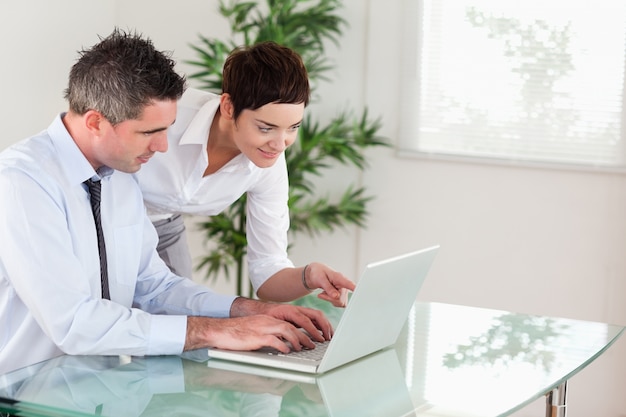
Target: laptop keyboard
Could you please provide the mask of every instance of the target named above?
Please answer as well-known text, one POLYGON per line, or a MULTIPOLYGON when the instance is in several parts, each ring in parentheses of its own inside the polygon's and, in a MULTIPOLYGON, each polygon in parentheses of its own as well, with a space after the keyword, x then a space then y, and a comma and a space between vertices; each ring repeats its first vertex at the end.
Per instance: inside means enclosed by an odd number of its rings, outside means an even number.
POLYGON ((303 349, 300 351, 292 351, 286 354, 279 351, 274 350, 268 353, 272 355, 288 357, 293 357, 306 360, 317 361, 321 360, 325 353, 329 342, 321 342, 313 341, 315 345, 315 349, 303 349))

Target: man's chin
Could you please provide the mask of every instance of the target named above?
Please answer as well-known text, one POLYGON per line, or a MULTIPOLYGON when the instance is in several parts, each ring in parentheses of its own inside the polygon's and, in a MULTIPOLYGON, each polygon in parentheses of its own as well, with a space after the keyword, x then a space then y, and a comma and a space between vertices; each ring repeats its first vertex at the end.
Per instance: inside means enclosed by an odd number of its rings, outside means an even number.
POLYGON ((138 164, 134 165, 128 165, 121 167, 114 167, 115 170, 118 171, 131 174, 138 172, 141 168, 142 164, 138 164))

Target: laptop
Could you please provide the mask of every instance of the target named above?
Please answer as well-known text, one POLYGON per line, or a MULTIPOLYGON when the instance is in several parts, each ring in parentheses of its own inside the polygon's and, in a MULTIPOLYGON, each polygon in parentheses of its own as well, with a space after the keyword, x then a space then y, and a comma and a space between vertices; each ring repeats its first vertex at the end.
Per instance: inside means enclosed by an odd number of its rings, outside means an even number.
POLYGON ((272 349, 262 349, 254 351, 236 351, 212 348, 208 349, 209 361, 213 358, 315 374, 320 374, 395 344, 438 250, 439 245, 430 247, 367 265, 342 315, 331 340, 311 350, 302 352, 319 353, 325 349, 323 356, 315 360, 299 357, 301 352, 283 354, 272 349))

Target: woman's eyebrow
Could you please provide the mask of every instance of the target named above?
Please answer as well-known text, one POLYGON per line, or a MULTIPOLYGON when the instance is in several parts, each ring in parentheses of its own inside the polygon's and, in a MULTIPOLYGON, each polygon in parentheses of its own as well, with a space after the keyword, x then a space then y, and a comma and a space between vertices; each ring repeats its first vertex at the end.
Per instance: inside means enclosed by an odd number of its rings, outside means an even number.
MULTIPOLYGON (((266 125, 270 127, 275 127, 273 128, 279 127, 278 125, 271 123, 265 121, 261 119, 254 119, 258 122, 266 125)), ((301 118, 301 120, 291 125, 290 126, 290 127, 295 126, 302 123, 303 120, 301 118)))

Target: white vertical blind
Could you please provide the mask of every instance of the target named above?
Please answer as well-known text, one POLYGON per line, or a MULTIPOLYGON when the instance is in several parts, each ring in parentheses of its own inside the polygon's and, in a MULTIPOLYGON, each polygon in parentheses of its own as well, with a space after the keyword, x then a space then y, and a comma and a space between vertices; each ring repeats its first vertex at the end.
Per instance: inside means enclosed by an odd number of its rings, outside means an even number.
POLYGON ((426 153, 616 167, 623 167, 626 161, 624 142, 624 67, 626 52, 626 1, 598 0, 591 2, 579 0, 530 0, 522 2, 495 0, 407 0, 404 77, 401 148, 426 153))

